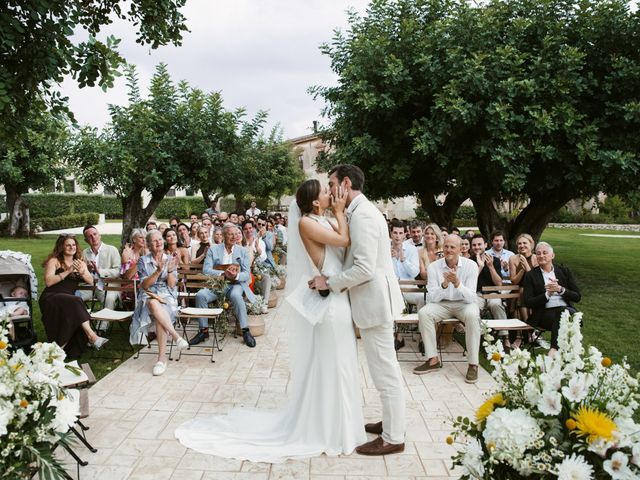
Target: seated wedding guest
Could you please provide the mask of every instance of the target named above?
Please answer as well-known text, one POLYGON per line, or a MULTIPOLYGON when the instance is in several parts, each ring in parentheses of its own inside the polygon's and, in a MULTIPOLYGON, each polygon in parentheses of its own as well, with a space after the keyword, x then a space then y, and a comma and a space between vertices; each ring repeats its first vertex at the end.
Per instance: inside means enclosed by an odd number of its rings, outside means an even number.
MULTIPOLYGON (((256 342, 249 329, 246 305, 243 297, 243 293, 251 303, 255 302, 255 297, 249 287, 250 274, 247 250, 236 243, 239 229, 233 223, 226 223, 223 228, 224 243, 212 246, 207 253, 202 274, 215 276, 224 275, 229 282, 225 291, 226 297, 233 307, 235 315, 242 329, 244 343, 249 347, 255 347, 256 342), (223 265, 227 268, 223 271, 214 268, 219 265, 223 265)), ((205 308, 217 298, 214 292, 209 289, 200 289, 196 295, 196 307, 205 308)), ((208 322, 206 318, 199 318, 200 331, 191 339, 190 344, 194 345, 202 342, 209 336, 208 327, 208 322)))
POLYGON ((191 214, 190 217, 190 224, 193 225, 194 223, 198 223, 200 219, 199 218, 196 214, 191 214))
MULTIPOLYGON (((391 225, 391 254, 393 267, 396 277, 400 280, 414 280, 419 273, 420 269, 420 264, 418 254, 418 250, 413 244, 412 238, 407 243, 404 238, 404 222, 393 218, 391 225)), ((415 306, 419 309, 425 304, 424 295, 420 293, 403 293, 405 302, 415 306)))
POLYGON ((572 273, 568 267, 553 262, 555 256, 552 246, 546 242, 539 242, 535 249, 535 253, 538 265, 525 274, 523 282, 524 292, 524 304, 533 311, 527 322, 534 327, 538 326, 547 330, 551 330, 551 347, 550 354, 558 350, 558 335, 561 313, 567 309, 571 314, 577 312, 572 304, 580 301, 581 295, 572 273))
POLYGON ((477 234, 472 238, 471 246, 473 254, 470 260, 474 260, 478 266, 479 271, 477 283, 477 291, 478 295, 477 300, 480 311, 488 307, 492 319, 506 319, 507 317, 505 309, 501 299, 486 299, 479 296, 482 292, 482 287, 489 286, 498 286, 502 285, 502 280, 500 273, 501 264, 499 259, 490 255, 486 251, 487 243, 482 235, 477 234))
POLYGON ((223 243, 224 239, 221 227, 215 227, 214 231, 212 236, 213 244, 219 244, 223 243))
MULTIPOLYGON (((146 243, 145 237, 147 232, 140 228, 135 228, 131 234, 131 244, 127 243, 123 249, 122 254, 122 261, 120 271, 120 276, 125 279, 132 280, 138 280, 139 276, 137 270, 137 265, 139 258, 147 254, 146 243)), ((121 294, 121 299, 125 305, 134 301, 134 292, 130 291, 123 291, 121 294)))
POLYGON ((179 265, 186 265, 190 263, 190 258, 189 251, 185 248, 180 245, 178 239, 177 233, 172 229, 168 229, 164 232, 163 236, 165 243, 165 252, 171 256, 177 258, 179 265))
POLYGON ((193 224, 192 222, 190 229, 190 233, 191 241, 194 242, 198 242, 198 234, 197 236, 198 228, 201 226, 199 222, 194 222, 193 224))
POLYGON ((184 223, 179 223, 177 227, 176 226, 176 231, 178 235, 178 242, 180 246, 185 248, 190 251, 191 245, 192 240, 190 234, 190 228, 184 223))
POLYGON ((218 218, 217 218, 222 224, 223 225, 228 222, 229 216, 230 215, 226 212, 223 211, 218 214, 218 218))
MULTIPOLYGON (((258 236, 253 223, 250 219, 245 221, 242 227, 243 233, 243 245, 248 249, 249 255, 249 261, 250 267, 252 269, 254 262, 265 263, 267 259, 266 248, 264 241, 258 236)), ((271 288, 271 277, 267 274, 263 274, 260 279, 254 280, 259 283, 261 289, 265 304, 268 304, 270 298, 271 288)), ((261 313, 267 313, 266 309, 261 313)))
POLYGON ((158 228, 157 225, 158 224, 154 221, 148 221, 146 225, 146 231, 150 231, 158 228))
POLYGON ((213 221, 210 219, 204 219, 202 222, 202 226, 207 229, 207 231, 209 235, 209 243, 213 242, 212 241, 212 236, 214 227, 213 225, 213 221))
MULTIPOLYGON (((516 240, 517 253, 509 258, 509 270, 511 283, 515 285, 522 285, 525 274, 530 271, 538 265, 536 257, 533 252, 535 247, 535 242, 529 234, 524 233, 519 235, 516 240)), ((520 314, 520 319, 526 321, 528 317, 528 309, 524 305, 524 301, 522 293, 524 289, 520 288, 521 294, 518 304, 520 314)))
POLYGON ((415 374, 420 375, 435 371, 440 368, 437 346, 436 329, 435 325, 443 319, 456 318, 464 323, 465 329, 466 348, 468 357, 468 367, 465 379, 466 383, 476 383, 478 379, 479 352, 481 332, 480 325, 480 314, 477 302, 476 288, 478 276, 478 267, 472 260, 460 257, 460 238, 456 235, 448 235, 444 241, 444 258, 437 260, 429 265, 428 269, 427 304, 418 312, 420 329, 426 350, 427 361, 413 370, 415 374))
POLYGON ((461 255, 465 258, 470 258, 472 257, 470 249, 471 247, 471 240, 466 237, 461 237, 461 255))
POLYGON ((453 227, 451 230, 451 234, 456 234, 454 235, 460 236, 460 231, 457 227, 453 227))
POLYGON ((135 311, 130 328, 130 344, 135 345, 144 343, 151 329, 155 330, 158 346, 158 352, 157 361, 153 368, 152 372, 154 376, 162 375, 166 369, 166 346, 167 334, 175 341, 178 351, 188 347, 188 342, 177 333, 173 325, 175 321, 178 306, 176 285, 178 260, 164 252, 164 242, 159 231, 150 231, 145 238, 150 253, 139 259, 137 269, 140 279, 140 290, 135 311))
MULTIPOLYGON (((87 302, 94 296, 101 302, 105 308, 115 309, 115 304, 118 297, 118 292, 112 291, 104 291, 103 278, 119 278, 120 274, 121 262, 120 254, 117 248, 103 243, 100 234, 95 226, 91 225, 86 225, 83 230, 84 240, 90 245, 82 251, 89 271, 94 276, 94 284, 98 287, 95 292, 83 290, 75 293, 87 302)), ((95 327, 99 332, 105 330, 108 326, 107 322, 98 322, 95 327)))
POLYGON ((228 221, 233 224, 238 225, 239 225, 239 220, 238 213, 236 212, 232 212, 229 214, 229 218, 228 221))
POLYGON ((96 349, 100 348, 109 340, 99 336, 92 329, 90 323, 90 316, 82 299, 74 294, 80 282, 93 285, 93 277, 90 273, 74 236, 62 234, 58 237, 53 250, 44 263, 44 279, 46 287, 39 298, 39 304, 48 341, 55 342, 62 347, 70 359, 77 359, 84 351, 88 341, 96 349))
POLYGON ((269 231, 267 227, 267 220, 264 215, 260 215, 258 218, 256 223, 258 231, 258 235, 263 241, 265 245, 266 261, 265 261, 271 268, 275 268, 275 261, 273 257, 273 249, 275 245, 275 235, 273 231, 269 231))
POLYGON ((160 223, 158 226, 158 230, 159 230, 161 234, 165 234, 163 233, 170 227, 165 223, 160 223))
POLYGON ((419 253, 420 267, 419 279, 426 280, 428 271, 427 268, 430 264, 443 256, 442 249, 442 240, 440 228, 435 224, 433 223, 426 226, 423 235, 424 246, 417 252, 419 253))
POLYGON ((409 226, 409 230, 410 238, 405 241, 408 245, 412 245, 417 248, 421 248, 423 245, 423 227, 421 222, 417 221, 413 221, 409 226))
POLYGON ((238 213, 238 225, 241 226, 247 219, 248 218, 244 215, 240 213, 239 215, 238 213))
POLYGON ((491 241, 492 247, 486 252, 501 260, 501 275, 502 279, 507 281, 504 283, 509 283, 509 266, 508 262, 510 257, 514 255, 514 253, 504 248, 505 244, 504 234, 500 231, 495 231, 491 233, 491 241))
POLYGON ((209 213, 205 210, 205 211, 201 213, 201 221, 203 221, 211 218, 209 213))
POLYGON ((440 227, 441 235, 443 242, 446 237, 447 237, 449 233, 447 227, 440 227))
POLYGON ((179 217, 175 216, 171 216, 170 219, 169 223, 169 227, 174 230, 176 230, 179 223, 181 223, 181 221, 179 217))
POLYGON ((190 252, 191 258, 191 263, 196 264, 203 263, 207 253, 210 246, 208 229, 203 226, 198 229, 198 235, 199 241, 196 245, 195 241, 190 252))

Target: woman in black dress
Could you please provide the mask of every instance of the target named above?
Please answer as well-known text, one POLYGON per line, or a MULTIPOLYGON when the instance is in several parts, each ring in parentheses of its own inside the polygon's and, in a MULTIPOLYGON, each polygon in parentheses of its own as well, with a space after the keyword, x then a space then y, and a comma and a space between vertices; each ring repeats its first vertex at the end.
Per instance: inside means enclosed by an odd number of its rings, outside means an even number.
POLYGON ((77 241, 73 235, 60 235, 57 240, 53 251, 44 263, 44 278, 46 286, 40 297, 39 302, 42 315, 42 320, 49 341, 55 342, 62 347, 71 359, 78 358, 85 349, 87 342, 98 349, 105 344, 108 340, 97 335, 90 326, 90 317, 82 299, 74 294, 80 281, 93 285, 93 278, 84 261, 77 241))

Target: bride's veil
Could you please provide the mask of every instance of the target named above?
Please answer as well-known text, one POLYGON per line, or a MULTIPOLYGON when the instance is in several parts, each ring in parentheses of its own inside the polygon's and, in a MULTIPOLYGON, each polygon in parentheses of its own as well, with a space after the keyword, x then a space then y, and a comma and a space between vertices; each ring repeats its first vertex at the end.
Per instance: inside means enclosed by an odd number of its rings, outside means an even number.
MULTIPOLYGON (((300 209, 295 200, 290 204, 288 220, 287 271, 285 294, 285 299, 293 294, 301 285, 305 285, 315 275, 316 271, 300 236, 299 223, 302 216, 300 209)), ((282 309, 288 321, 290 367, 292 375, 294 388, 299 385, 304 377, 304 371, 301 371, 305 363, 301 359, 305 358, 312 347, 313 327, 304 317, 285 300, 282 309)))

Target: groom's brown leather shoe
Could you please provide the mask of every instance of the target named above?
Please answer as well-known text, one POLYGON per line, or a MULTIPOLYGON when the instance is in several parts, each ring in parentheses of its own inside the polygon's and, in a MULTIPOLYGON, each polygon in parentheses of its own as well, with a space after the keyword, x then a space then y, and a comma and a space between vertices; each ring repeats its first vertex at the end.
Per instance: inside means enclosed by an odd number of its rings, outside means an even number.
POLYGON ((375 423, 371 423, 365 424, 365 428, 364 426, 366 432, 374 434, 381 435, 383 431, 382 421, 375 423))
POLYGON ((356 448, 356 452, 361 455, 374 456, 385 455, 390 454, 399 453, 404 451, 404 443, 398 444, 390 444, 385 442, 382 438, 383 437, 379 437, 374 440, 364 444, 356 448))

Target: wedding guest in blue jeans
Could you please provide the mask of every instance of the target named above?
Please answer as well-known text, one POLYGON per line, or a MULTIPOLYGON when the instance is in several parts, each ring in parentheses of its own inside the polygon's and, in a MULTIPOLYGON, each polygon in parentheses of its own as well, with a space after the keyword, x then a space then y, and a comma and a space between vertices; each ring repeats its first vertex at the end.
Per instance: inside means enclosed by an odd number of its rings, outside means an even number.
MULTIPOLYGON (((204 275, 224 276, 228 282, 225 288, 225 295, 234 309, 234 312, 242 330, 244 343, 249 347, 255 347, 256 342, 249 330, 246 305, 243 297, 243 293, 249 302, 254 303, 256 299, 249 287, 250 277, 249 256, 246 248, 236 244, 236 236, 240 230, 234 223, 225 223, 223 230, 224 243, 210 246, 204 263, 203 270, 204 275), (214 268, 221 265, 227 265, 225 271, 214 268)), ((196 295, 196 307, 201 308, 207 308, 210 303, 216 300, 216 295, 211 289, 200 289, 196 295)), ((189 341, 192 346, 200 343, 209 337, 207 318, 199 318, 200 331, 189 341)))

